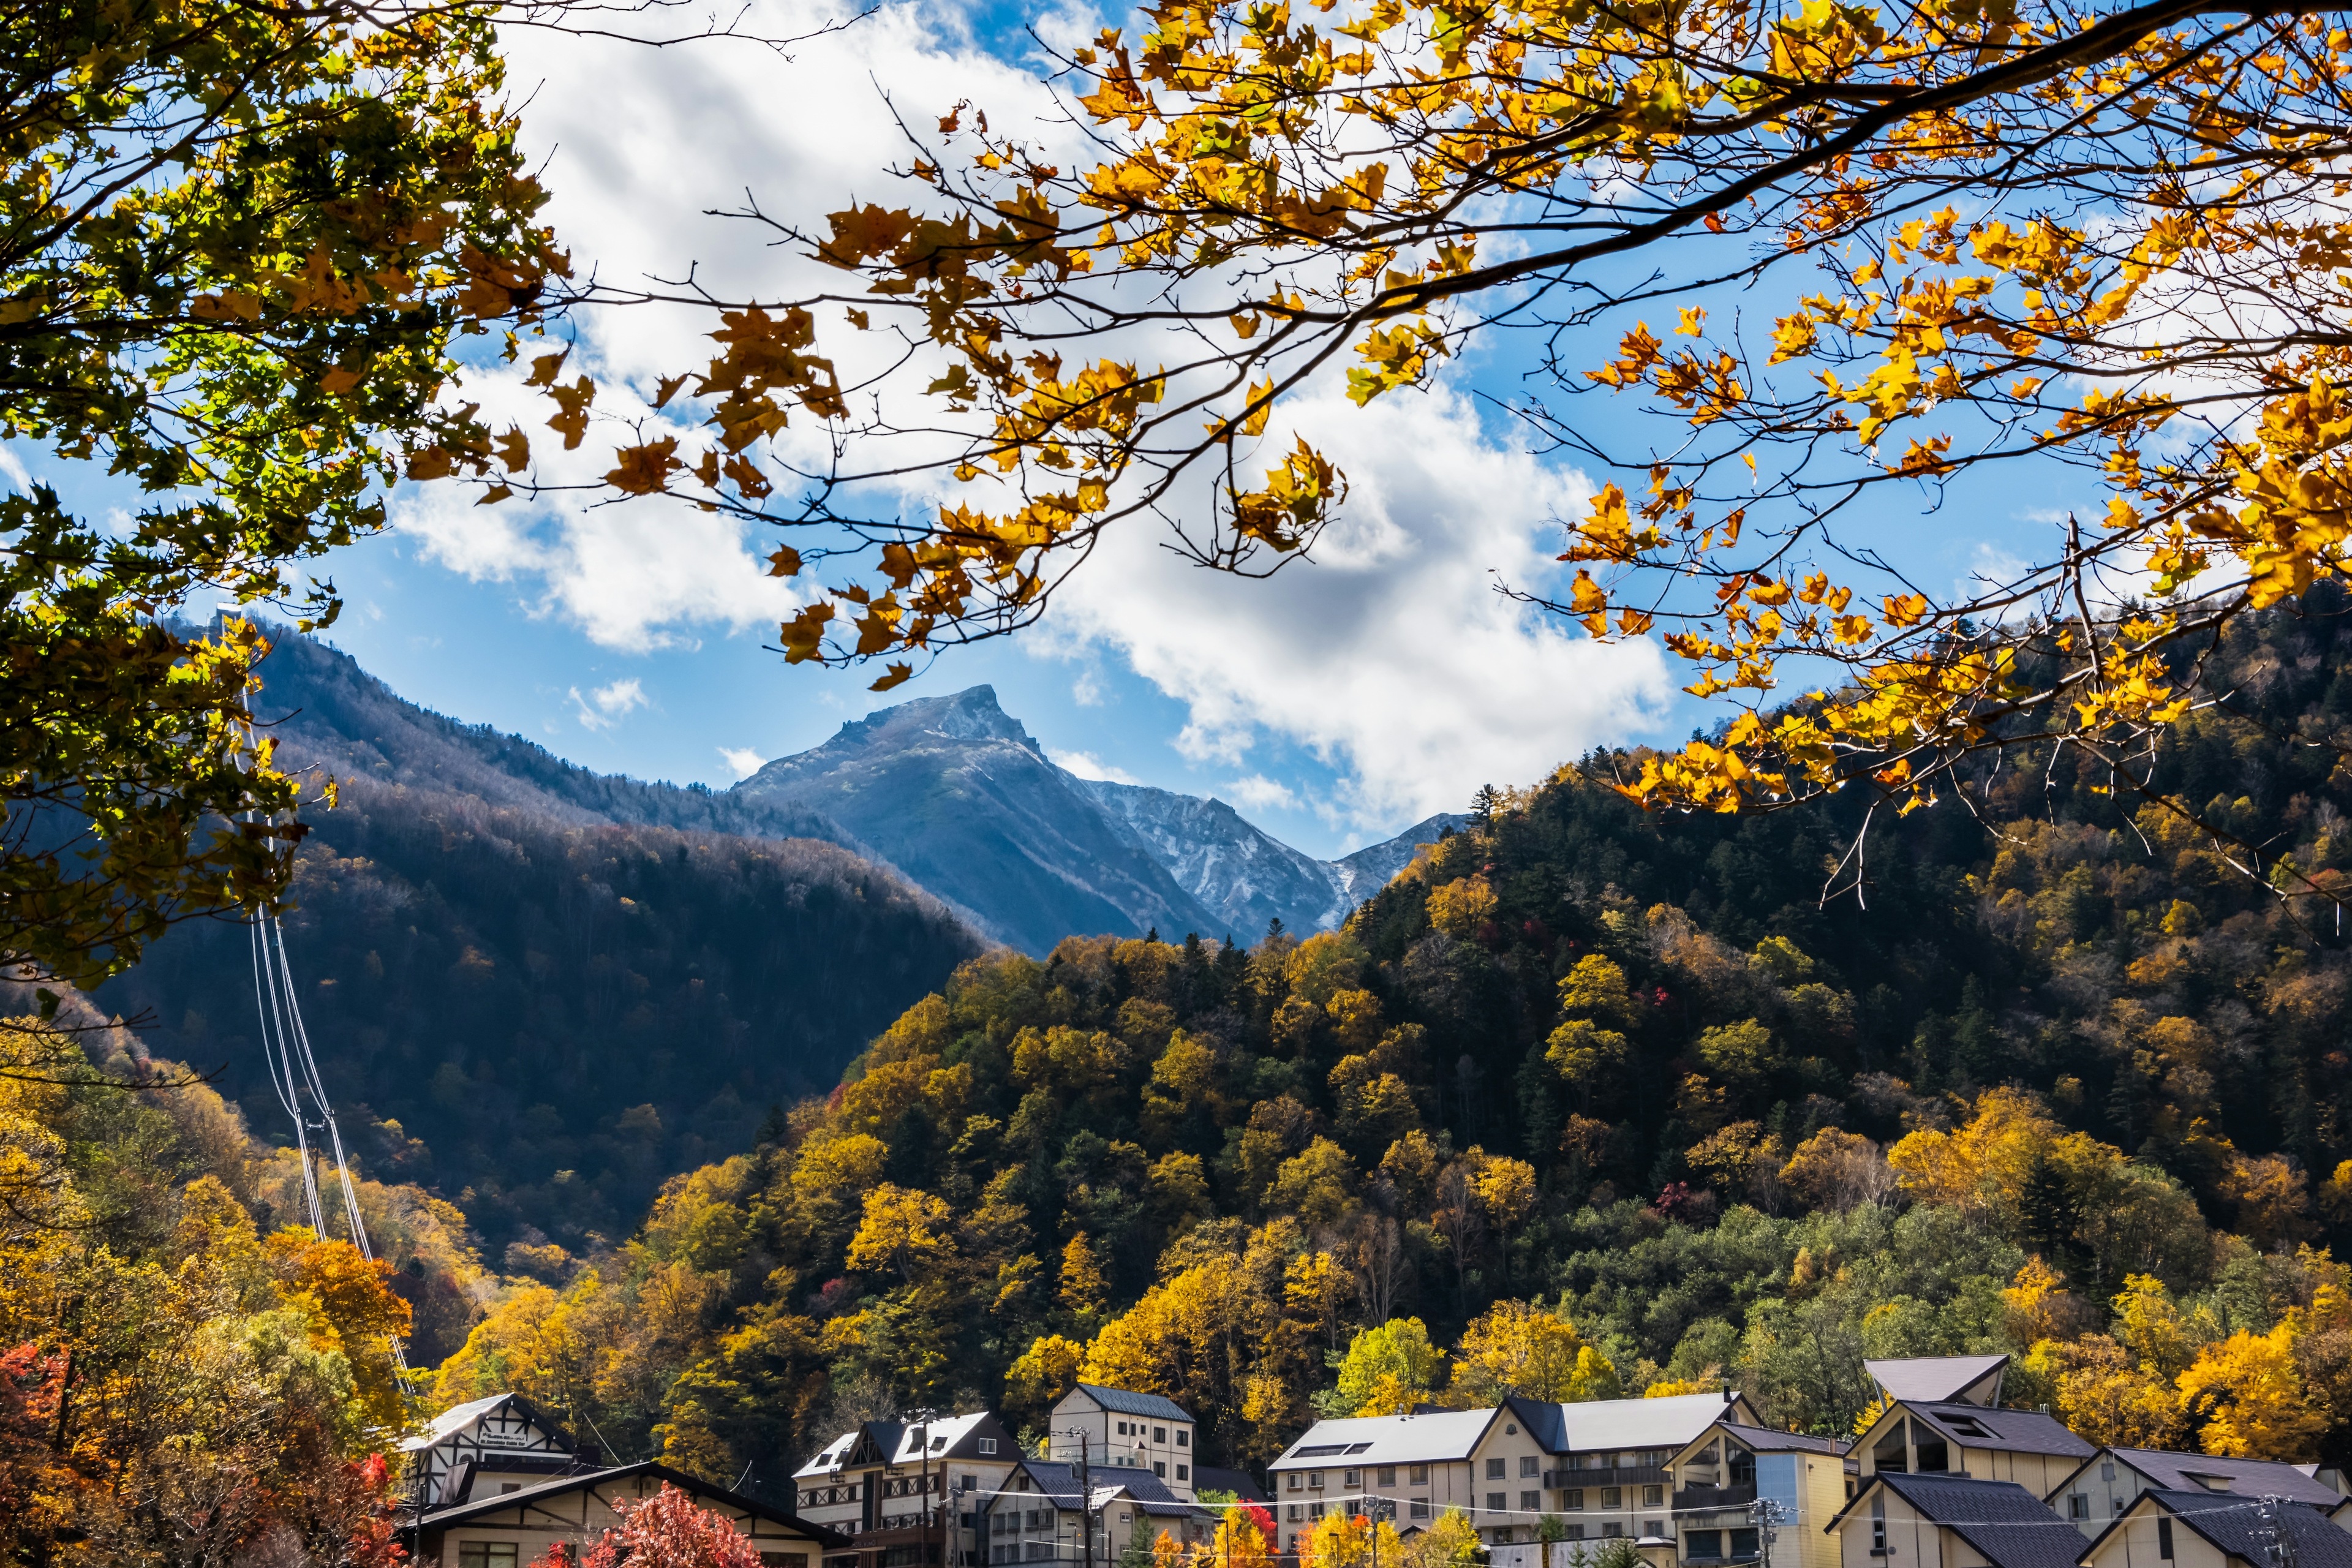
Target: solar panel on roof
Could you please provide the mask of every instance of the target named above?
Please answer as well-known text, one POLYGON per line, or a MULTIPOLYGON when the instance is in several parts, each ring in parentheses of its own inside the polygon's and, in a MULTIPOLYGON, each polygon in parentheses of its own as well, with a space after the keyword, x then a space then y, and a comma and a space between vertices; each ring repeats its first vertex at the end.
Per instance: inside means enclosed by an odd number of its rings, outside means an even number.
POLYGON ((1370 1441, 1349 1445, 1345 1447, 1344 1452, 1348 1454, 1357 1454, 1368 1451, 1371 1448, 1372 1445, 1370 1441))

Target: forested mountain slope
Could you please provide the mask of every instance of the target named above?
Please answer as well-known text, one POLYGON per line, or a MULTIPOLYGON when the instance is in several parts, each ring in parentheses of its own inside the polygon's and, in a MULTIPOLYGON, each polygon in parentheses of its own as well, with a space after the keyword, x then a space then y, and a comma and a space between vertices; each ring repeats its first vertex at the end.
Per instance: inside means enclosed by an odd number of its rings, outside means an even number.
POLYGON ((1265 1459, 1316 1414, 1440 1388, 1475 1400, 1507 1384, 1567 1397, 1725 1375, 1741 1382, 1772 1422, 1842 1432, 1869 1398, 1864 1357, 2010 1348, 2024 1357, 2011 1386, 2103 1439, 2352 1458, 2352 1279, 2326 1250, 2352 1218, 2347 951, 2329 908, 2282 866, 2340 889, 2352 780, 2326 744, 2352 721, 2352 644, 2334 597, 2240 625, 2216 659, 2231 700, 2192 717, 2157 763, 2155 790, 2220 815, 2265 874, 2077 762, 2029 755, 1973 784, 1982 820, 1953 801, 1871 830, 1861 899, 1821 897, 1849 856, 1867 803, 1754 817, 1644 818, 1606 783, 1636 759, 1605 754, 1495 803, 1331 933, 1241 949, 1096 939, 975 960, 880 1036, 830 1097, 802 1105, 780 1136, 672 1183, 627 1250, 504 1302, 439 1375, 442 1398, 461 1398, 530 1365, 533 1395, 708 1473, 775 1478, 860 1409, 996 1400, 1027 1422, 1073 1373, 1183 1399, 1218 1462, 1265 1459))
MULTIPOLYGON (((362 1144, 373 1174, 427 1184, 461 1205, 497 1252, 517 1239, 579 1247, 626 1233, 666 1174, 748 1146, 770 1105, 827 1088, 864 1039, 980 946, 937 902, 836 846, 807 839, 763 840, 640 826, 572 825, 539 810, 369 779, 347 776, 337 809, 314 814, 299 860, 284 935, 328 1089, 353 1125, 379 1118, 397 1126, 362 1144)), ((207 921, 178 928, 96 998, 110 1010, 144 1016, 155 1048, 205 1068, 263 1134, 284 1132, 261 1057, 247 926, 207 921)))

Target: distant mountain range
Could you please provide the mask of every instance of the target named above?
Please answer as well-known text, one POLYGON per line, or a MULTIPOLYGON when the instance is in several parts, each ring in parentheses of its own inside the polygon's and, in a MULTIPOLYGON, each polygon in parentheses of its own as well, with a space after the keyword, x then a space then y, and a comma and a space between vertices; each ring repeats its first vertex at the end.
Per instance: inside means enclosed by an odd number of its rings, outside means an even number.
POLYGON ((987 685, 896 706, 851 722, 814 749, 772 762, 730 790, 647 783, 581 769, 527 739, 456 721, 403 700, 345 655, 289 634, 265 666, 263 710, 284 716, 277 728, 288 757, 380 783, 477 795, 488 804, 543 814, 556 823, 649 826, 760 838, 824 838, 882 866, 940 900, 982 937, 1041 955, 1069 933, 1257 938, 1276 918, 1292 931, 1331 929, 1411 860, 1416 847, 1467 818, 1439 813, 1391 839, 1329 862, 1308 856, 1260 831, 1223 801, 1078 777, 1054 763, 987 685))
POLYGON ((782 810, 801 807, 840 825, 839 843, 860 845, 963 915, 987 936, 1039 954, 1066 934, 1105 932, 1255 940, 1275 918, 1292 930, 1330 929, 1411 860, 1416 847, 1466 818, 1440 813, 1389 840, 1333 862, 1313 858, 1255 827, 1225 803, 1154 788, 1082 779, 1053 763, 1020 722, 1003 712, 992 688, 980 685, 951 696, 915 700, 848 723, 820 747, 768 763, 730 793, 782 810))

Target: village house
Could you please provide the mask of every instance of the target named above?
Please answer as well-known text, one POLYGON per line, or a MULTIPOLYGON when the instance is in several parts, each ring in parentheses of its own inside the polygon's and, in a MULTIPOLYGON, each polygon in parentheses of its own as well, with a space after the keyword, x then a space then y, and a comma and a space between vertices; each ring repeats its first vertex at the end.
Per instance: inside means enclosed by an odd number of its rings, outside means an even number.
POLYGON ((1534 1542, 1543 1516, 1559 1516, 1570 1542, 1620 1537, 1672 1539, 1671 1460, 1718 1418, 1755 1424, 1756 1416, 1740 1395, 1729 1393, 1564 1404, 1510 1396, 1496 1408, 1319 1421, 1269 1468, 1269 1479, 1283 1550, 1288 1552, 1327 1510, 1380 1509, 1408 1534, 1449 1509, 1462 1509, 1491 1547, 1534 1542))
POLYGON ((857 1560, 840 1553, 849 1543, 835 1532, 796 1520, 789 1510, 739 1495, 653 1461, 559 1477, 509 1491, 484 1492, 478 1484, 475 1499, 425 1512, 402 1533, 415 1568, 526 1568, 561 1544, 573 1563, 610 1528, 622 1522, 616 1503, 643 1501, 668 1484, 683 1491, 697 1506, 724 1518, 750 1539, 765 1568, 845 1568, 857 1560))
POLYGON ((855 1552, 824 1568, 971 1568, 985 1560, 979 1531, 982 1500, 997 1490, 1020 1458, 1016 1441, 992 1412, 981 1411, 922 1420, 869 1421, 833 1440, 793 1476, 799 1518, 843 1535, 855 1552))
POLYGON ((1131 1543, 1148 1546, 1164 1532, 1181 1543, 1210 1540, 1218 1516, 1211 1510, 1176 1497, 1170 1487, 1140 1466, 1103 1466, 1090 1458, 1084 1464, 1030 1458, 1017 1462, 1002 1488, 982 1498, 978 1531, 985 1544, 982 1562, 992 1564, 1050 1563, 1109 1566, 1131 1543))
POLYGON ((1958 1475, 2019 1483, 2038 1501, 2049 1496, 2096 1450, 2049 1414, 1998 1406, 2006 1356, 1969 1356, 1870 1362, 1864 1364, 1882 1390, 1881 1413, 1850 1447, 1857 1486, 1882 1473, 1958 1475))
POLYGON ((1677 1538, 1679 1561, 1694 1564, 1740 1563, 1763 1556, 1766 1531, 1776 1532, 1772 1560, 1780 1568, 1838 1568, 1837 1544, 1824 1528, 1846 1502, 1845 1444, 1835 1439, 1791 1434, 1717 1418, 1671 1458, 1673 1516, 1668 1533, 1677 1538))
POLYGON ((1841 1568, 2074 1568, 2082 1544, 2080 1534, 2053 1514, 2032 1491, 2012 1481, 1975 1479, 1955 1473, 1920 1474, 1887 1469, 1868 1477, 1827 1529, 1836 1539, 1841 1568))
POLYGON ((1195 1420, 1181 1406, 1165 1397, 1080 1382, 1053 1407, 1048 1423, 1046 1458, 1069 1463, 1149 1470, 1178 1500, 1189 1503, 1195 1500, 1195 1420))
POLYGON ((2352 1568, 2352 1536, 2311 1503, 2281 1500, 2273 1504, 2258 1498, 2210 1490, 2201 1487, 2185 1489, 2149 1489, 2139 1493, 2078 1556, 2083 1568, 2270 1568, 2283 1561, 2298 1568, 2352 1568))
POLYGON ((435 1418, 423 1434, 400 1443, 402 1495, 410 1510, 433 1510, 534 1487, 554 1478, 601 1469, 602 1457, 593 1446, 581 1445, 520 1394, 503 1393, 451 1407, 435 1418))
POLYGON ((2050 1507, 2088 1537, 2095 1537, 2126 1511, 2140 1494, 2150 1490, 2228 1493, 2252 1498, 2274 1496, 2332 1510, 2345 1500, 2335 1488, 2315 1475, 2315 1468, 2278 1461, 2184 1454, 2139 1448, 2109 1447, 2101 1449, 2069 1475, 2046 1497, 2050 1507))

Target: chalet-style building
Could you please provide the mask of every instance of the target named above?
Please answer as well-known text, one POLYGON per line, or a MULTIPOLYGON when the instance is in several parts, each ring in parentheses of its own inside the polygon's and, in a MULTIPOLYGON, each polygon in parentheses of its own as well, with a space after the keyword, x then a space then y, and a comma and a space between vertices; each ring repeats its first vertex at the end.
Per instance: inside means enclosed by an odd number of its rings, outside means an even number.
POLYGON ((836 1437, 793 1475, 799 1518, 843 1535, 855 1553, 824 1568, 971 1568, 985 1560, 978 1530, 981 1500, 997 1490, 1020 1458, 1017 1442, 992 1413, 982 1411, 922 1421, 870 1421, 836 1437))
POLYGON ((2226 1493, 2250 1498, 2278 1497, 2331 1510, 2345 1500, 2336 1489, 2313 1473, 2317 1468, 2279 1461, 2229 1458, 2127 1447, 2103 1447, 2069 1475, 2045 1498, 2050 1507, 2087 1536, 2095 1538, 2126 1512, 2143 1491, 2226 1493))
POLYGON ((1864 1363, 1885 1394, 1883 1412, 1850 1446, 1858 1487, 1878 1473, 1948 1474, 2019 1483, 2038 1500, 2047 1497, 2096 1450, 2048 1414, 1995 1405, 2007 1357, 1985 1356, 1873 1362, 1864 1363))
POLYGON ((542 1479, 515 1490, 486 1491, 478 1478, 473 1500, 426 1511, 402 1533, 415 1568, 525 1568, 560 1543, 569 1546, 572 1563, 621 1520, 615 1502, 643 1500, 668 1483, 686 1492, 698 1506, 728 1519, 751 1539, 765 1568, 835 1568, 856 1560, 838 1554, 848 1542, 831 1531, 798 1521, 787 1510, 740 1496, 656 1463, 647 1462, 542 1479))
POLYGON ((2352 1534, 2331 1521, 2326 1512, 2305 1502, 2282 1501, 2272 1510, 2258 1498, 2199 1489, 2147 1490, 2138 1494, 2077 1557, 2084 1568, 2273 1568, 2273 1540, 2285 1547, 2284 1559, 2300 1568, 2352 1568, 2352 1534))
POLYGON ((1423 1528, 1446 1509, 1462 1509, 1492 1547, 1533 1540, 1542 1516, 1560 1515, 1570 1541, 1620 1537, 1672 1539, 1671 1459, 1719 1418, 1756 1425, 1756 1415, 1736 1393, 1560 1404, 1511 1396, 1494 1408, 1319 1421, 1268 1468, 1283 1551, 1288 1552, 1324 1513, 1339 1507, 1363 1512, 1367 1499, 1380 1503, 1404 1533, 1423 1528))
POLYGON ((1195 1500, 1196 1422, 1189 1411, 1162 1396, 1080 1382, 1053 1407, 1048 1426, 1046 1458, 1075 1464, 1084 1460, 1089 1467, 1148 1469, 1179 1500, 1189 1503, 1195 1500))
POLYGON ((603 1458, 593 1446, 580 1444, 522 1395, 508 1392, 455 1406, 436 1416, 422 1435, 401 1442, 402 1493, 408 1509, 429 1510, 535 1487, 555 1478, 590 1472, 603 1468, 603 1458))
POLYGON ((1217 1519, 1215 1511, 1180 1499, 1156 1476, 1139 1466, 1097 1466, 1090 1457, 1085 1465, 1045 1459, 1019 1460, 1001 1489, 983 1497, 978 1521, 986 1564, 1093 1563, 1097 1568, 1109 1568, 1130 1544, 1149 1545, 1163 1531, 1184 1544, 1210 1540, 1217 1519), (1086 1530, 1087 1510, 1091 1508, 1094 1528, 1090 1556, 1086 1530))
POLYGON ((2080 1534, 2049 1510, 2038 1495, 2012 1481, 1975 1479, 1955 1473, 1918 1474, 1886 1469, 1868 1477, 1827 1529, 1837 1542, 1841 1568, 2075 1568, 2082 1543, 2080 1534))
POLYGON ((1678 1559, 1695 1565, 1749 1563, 1761 1556, 1763 1521, 1753 1506, 1760 1501, 1775 1505, 1773 1562, 1782 1568, 1838 1568, 1837 1543, 1824 1528, 1847 1501, 1844 1444, 1835 1439, 1791 1434, 1718 1418, 1671 1457, 1673 1512, 1672 1531, 1678 1539, 1678 1559))

